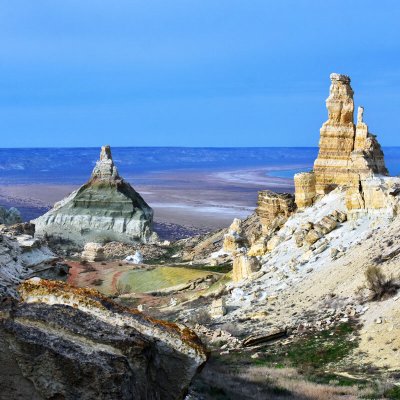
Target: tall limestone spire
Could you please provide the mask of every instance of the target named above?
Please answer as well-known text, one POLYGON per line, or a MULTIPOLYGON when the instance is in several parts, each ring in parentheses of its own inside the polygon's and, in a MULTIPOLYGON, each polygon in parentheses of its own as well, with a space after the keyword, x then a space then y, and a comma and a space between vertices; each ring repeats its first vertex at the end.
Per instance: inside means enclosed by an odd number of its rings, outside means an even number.
POLYGON ((340 74, 332 73, 330 77, 331 83, 329 96, 326 101, 326 105, 328 112, 328 120, 324 122, 320 130, 319 152, 312 172, 294 175, 296 203, 299 208, 303 208, 312 204, 318 195, 324 195, 339 186, 350 188, 357 196, 359 191, 360 181, 375 175, 388 175, 388 171, 385 166, 384 155, 375 135, 371 134, 363 118, 364 108, 359 106, 357 114, 357 124, 354 123, 354 108, 353 91, 350 84, 350 77, 340 74))
POLYGON ((331 83, 329 96, 326 101, 326 105, 328 110, 328 119, 321 127, 320 132, 319 153, 314 165, 314 169, 316 180, 316 190, 317 194, 325 194, 337 186, 347 182, 350 156, 354 146, 355 126, 353 122, 354 106, 353 95, 354 93, 350 85, 350 78, 344 75, 334 73, 330 75, 331 83))
POLYGON ((314 165, 314 169, 316 184, 316 194, 326 194, 337 186, 357 186, 360 179, 376 174, 387 175, 388 171, 385 166, 383 153, 375 136, 368 132, 368 127, 363 120, 364 108, 360 107, 357 114, 357 125, 353 123, 354 109, 353 91, 350 85, 350 80, 348 76, 334 73, 330 75, 331 83, 329 96, 326 101, 328 112, 328 120, 322 125, 320 132, 319 153, 314 165))

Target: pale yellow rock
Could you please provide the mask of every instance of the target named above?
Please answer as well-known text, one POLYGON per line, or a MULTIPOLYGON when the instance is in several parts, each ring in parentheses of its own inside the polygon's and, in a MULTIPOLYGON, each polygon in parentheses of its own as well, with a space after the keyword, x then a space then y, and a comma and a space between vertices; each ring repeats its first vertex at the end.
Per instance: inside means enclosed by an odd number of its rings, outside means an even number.
MULTIPOLYGON (((359 108, 356 126, 353 121, 354 108, 353 93, 348 76, 337 74, 331 74, 331 84, 329 97, 326 101, 328 112, 328 119, 323 125, 320 130, 319 154, 314 164, 314 169, 317 194, 326 194, 338 186, 358 187, 360 180, 373 176, 374 174, 387 175, 388 171, 385 166, 382 150, 374 135, 370 134, 366 125, 363 120, 363 108, 359 108)), ((355 197, 348 201, 358 202, 355 197)))
POLYGON ((285 223, 287 219, 295 210, 296 206, 294 201, 294 197, 292 194, 284 193, 277 193, 267 190, 258 192, 258 199, 256 212, 261 221, 263 234, 267 235, 279 228, 285 223))
POLYGON ((226 252, 233 252, 244 246, 243 245, 242 228, 242 222, 239 218, 235 218, 229 228, 228 233, 224 235, 223 250, 226 252))
POLYGON ((330 232, 336 228, 338 224, 336 220, 333 217, 329 216, 324 216, 319 222, 319 224, 323 227, 322 232, 324 235, 330 232))
POLYGON ((397 215, 399 212, 399 203, 398 196, 400 189, 400 177, 373 177, 361 180, 359 188, 349 188, 346 193, 346 205, 349 211, 349 214, 370 213, 374 212, 383 213, 387 215, 397 215))
POLYGON ((232 278, 234 282, 240 282, 245 279, 249 278, 253 273, 259 271, 260 267, 260 264, 257 258, 243 254, 239 254, 234 258, 233 265, 232 278))
POLYGON ((267 243, 267 251, 271 251, 275 249, 284 239, 280 236, 278 235, 274 235, 267 243))
POLYGON ((310 245, 314 244, 317 241, 322 237, 322 235, 314 229, 312 229, 306 234, 305 238, 305 242, 309 244, 310 245))
POLYGON ((252 245, 248 252, 248 255, 251 256, 260 256, 264 255, 267 251, 267 247, 264 241, 265 240, 260 240, 252 245))
POLYGON ((101 261, 104 260, 104 249, 102 245, 98 243, 89 242, 84 246, 84 250, 81 255, 81 258, 86 261, 91 262, 101 261))
POLYGON ((257 312, 250 315, 250 319, 253 320, 263 320, 267 318, 268 316, 268 312, 266 311, 259 311, 261 312, 257 312))
POLYGON ((315 186, 316 186, 315 176, 314 172, 305 172, 301 173, 294 174, 295 194, 295 201, 298 209, 303 209, 306 207, 311 206, 314 202, 316 194, 316 190, 315 186))

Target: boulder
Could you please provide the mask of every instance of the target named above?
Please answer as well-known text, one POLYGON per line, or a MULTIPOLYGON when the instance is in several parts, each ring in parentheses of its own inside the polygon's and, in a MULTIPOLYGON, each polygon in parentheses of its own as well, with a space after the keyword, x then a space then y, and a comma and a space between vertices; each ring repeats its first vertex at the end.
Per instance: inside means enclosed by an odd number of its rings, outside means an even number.
POLYGON ((131 264, 141 264, 145 261, 144 260, 143 256, 140 251, 137 250, 134 255, 128 255, 125 259, 125 261, 131 264))
POLYGON ((228 233, 224 235, 223 248, 224 252, 233 252, 237 250, 243 246, 244 240, 242 236, 242 222, 239 218, 235 218, 229 228, 228 233))
POLYGON ((322 237, 322 234, 316 230, 315 229, 311 229, 305 236, 305 239, 304 239, 307 244, 312 245, 322 237))
POLYGON ((61 282, 46 281, 36 278, 24 282, 19 289, 21 301, 3 302, 0 307, 0 380, 2 389, 1 398, 26 398, 38 400, 50 399, 81 400, 104 399, 183 399, 193 376, 207 359, 206 351, 195 334, 186 327, 148 317, 136 310, 121 307, 94 290, 73 288, 61 282))
POLYGON ((343 212, 338 210, 336 210, 332 212, 331 217, 335 219, 337 222, 342 223, 346 221, 347 220, 347 216, 346 213, 343 212))
POLYGON ((33 221, 36 226, 35 236, 43 237, 80 247, 89 242, 103 243, 111 241, 116 241, 128 243, 151 242, 157 238, 152 231, 153 211, 139 194, 133 188, 129 183, 119 176, 117 169, 113 162, 109 146, 103 146, 100 155, 100 159, 96 164, 89 181, 53 207, 49 212, 33 221))
POLYGON ((225 315, 226 313, 226 311, 225 302, 223 298, 218 298, 220 299, 215 299, 212 303, 210 307, 210 316, 213 318, 219 318, 225 315))
POLYGON ((327 234, 336 228, 338 224, 336 220, 332 217, 329 215, 324 217, 319 221, 319 222, 323 235, 325 235, 327 234))
POLYGON ((253 244, 249 250, 248 253, 249 256, 260 256, 264 255, 267 251, 267 245, 265 242, 264 238, 262 238, 262 239, 253 244))
POLYGON ((93 262, 100 261, 104 260, 104 249, 102 245, 98 243, 94 243, 90 242, 86 244, 85 243, 84 250, 81 255, 82 260, 88 261, 89 262, 93 262))
POLYGON ((232 280, 235 282, 240 282, 245 279, 249 278, 253 273, 259 271, 261 266, 257 258, 252 256, 250 256, 243 254, 237 254, 234 259, 233 262, 232 280))

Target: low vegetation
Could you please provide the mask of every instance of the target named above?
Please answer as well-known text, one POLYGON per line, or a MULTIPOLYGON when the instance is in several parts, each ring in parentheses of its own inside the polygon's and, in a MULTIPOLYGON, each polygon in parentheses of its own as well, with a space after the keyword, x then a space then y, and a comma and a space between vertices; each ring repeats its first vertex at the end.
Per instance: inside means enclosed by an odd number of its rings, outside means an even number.
POLYGON ((392 276, 387 276, 384 274, 379 266, 369 266, 365 273, 366 281, 366 287, 370 292, 369 301, 380 301, 395 295, 400 287, 400 283, 399 279, 392 276))
POLYGON ((226 400, 231 399, 301 399, 308 400, 343 399, 400 399, 400 391, 398 387, 388 384, 381 384, 374 380, 365 379, 361 371, 357 372, 349 361, 349 357, 358 344, 357 334, 358 326, 352 323, 343 323, 333 328, 320 332, 314 332, 298 338, 291 343, 283 345, 278 342, 252 351, 247 350, 233 351, 229 353, 212 353, 211 359, 202 372, 196 379, 193 386, 194 393, 200 393, 205 400, 212 399, 226 400), (351 374, 341 374, 336 371, 347 371, 351 374), (258 357, 252 357, 256 353, 258 357))

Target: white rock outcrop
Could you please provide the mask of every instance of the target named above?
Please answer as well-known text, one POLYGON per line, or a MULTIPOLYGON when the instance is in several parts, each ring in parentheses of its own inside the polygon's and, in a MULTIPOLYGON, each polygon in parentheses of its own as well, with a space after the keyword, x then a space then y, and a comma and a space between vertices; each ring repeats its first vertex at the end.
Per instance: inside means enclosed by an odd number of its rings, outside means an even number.
POLYGON ((89 181, 53 207, 49 212, 33 221, 36 227, 36 235, 67 244, 77 247, 82 247, 89 242, 103 243, 111 241, 116 241, 128 243, 151 242, 156 239, 156 235, 152 232, 153 210, 133 188, 129 183, 119 176, 117 169, 113 162, 109 146, 103 146, 100 155, 100 159, 96 164, 89 181))

